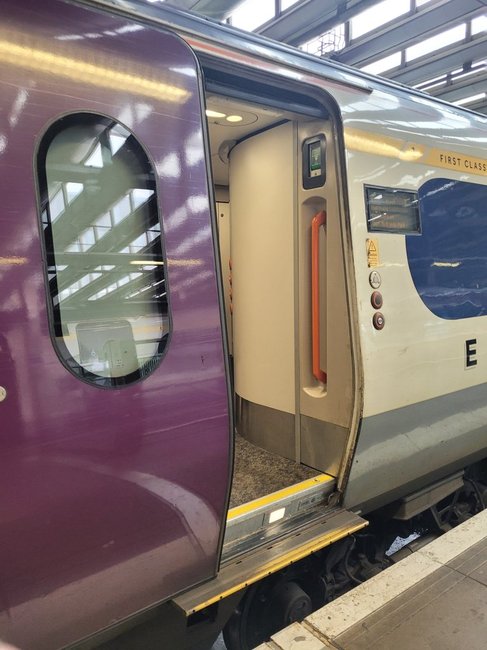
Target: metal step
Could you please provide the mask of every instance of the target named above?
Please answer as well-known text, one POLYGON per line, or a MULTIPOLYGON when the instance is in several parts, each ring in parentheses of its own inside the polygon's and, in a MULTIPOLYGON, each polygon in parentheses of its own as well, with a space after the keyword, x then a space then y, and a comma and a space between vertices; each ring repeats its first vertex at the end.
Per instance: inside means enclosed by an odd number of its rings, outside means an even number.
POLYGON ((175 598, 174 603, 189 616, 286 567, 348 535, 366 526, 368 522, 357 515, 345 510, 339 510, 332 513, 328 512, 305 526, 295 529, 290 533, 224 564, 216 578, 175 598))
POLYGON ((321 474, 314 477, 275 492, 232 509, 228 512, 223 551, 223 560, 253 548, 259 543, 259 539, 268 541, 274 536, 282 534, 288 527, 289 520, 297 518, 302 519, 305 514, 320 508, 319 516, 323 512, 323 507, 334 490, 336 483, 332 476, 325 474, 321 474))

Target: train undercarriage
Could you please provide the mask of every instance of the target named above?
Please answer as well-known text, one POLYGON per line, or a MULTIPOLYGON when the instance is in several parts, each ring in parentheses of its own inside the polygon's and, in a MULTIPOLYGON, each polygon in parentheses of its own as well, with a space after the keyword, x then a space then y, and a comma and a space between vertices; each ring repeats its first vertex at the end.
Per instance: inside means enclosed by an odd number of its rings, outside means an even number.
POLYGON ((250 588, 245 594, 224 630, 225 644, 229 650, 250 650, 269 638, 272 634, 295 621, 300 621, 312 612, 410 554, 487 507, 487 462, 483 461, 431 487, 373 513, 369 518, 369 526, 250 588), (418 509, 425 499, 441 492, 448 494, 421 511, 406 518, 414 509, 418 509))
POLYGON ((228 650, 250 650, 268 639, 272 634, 296 621, 300 621, 314 611, 422 547, 487 507, 487 459, 409 496, 367 515, 369 526, 275 573, 243 590, 186 618, 173 603, 168 603, 155 610, 137 627, 106 643, 90 646, 99 650, 177 649, 186 650, 211 650, 222 628, 224 641, 228 650))

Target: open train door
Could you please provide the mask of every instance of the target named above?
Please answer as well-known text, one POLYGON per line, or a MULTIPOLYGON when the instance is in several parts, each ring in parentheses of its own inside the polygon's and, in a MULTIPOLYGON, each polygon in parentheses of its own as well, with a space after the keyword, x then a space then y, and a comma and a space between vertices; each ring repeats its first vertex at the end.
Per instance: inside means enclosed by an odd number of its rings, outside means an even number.
POLYGON ((298 282, 299 290, 299 450, 301 462, 320 469, 338 478, 339 489, 343 488, 343 471, 349 461, 350 443, 356 430, 357 406, 357 363, 353 356, 352 324, 351 309, 347 296, 347 262, 350 255, 343 218, 344 208, 341 199, 344 180, 339 162, 341 142, 338 136, 338 117, 334 119, 300 123, 298 131, 299 165, 298 201, 299 223, 298 282))
POLYGON ((0 440, 0 637, 25 648, 50 649, 66 645, 216 574, 230 477, 230 435, 228 395, 203 132, 203 114, 198 64, 190 48, 180 38, 131 21, 58 0, 16 2, 1 0, 0 57, 0 176, 2 184, 0 255, 0 414, 2 425, 0 440))

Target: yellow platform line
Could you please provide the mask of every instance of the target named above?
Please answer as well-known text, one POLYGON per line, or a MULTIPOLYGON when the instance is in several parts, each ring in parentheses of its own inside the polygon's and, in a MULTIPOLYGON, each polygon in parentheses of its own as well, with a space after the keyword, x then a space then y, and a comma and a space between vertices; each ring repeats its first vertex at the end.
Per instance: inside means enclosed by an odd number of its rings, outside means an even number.
POLYGON ((231 509, 228 511, 227 522, 235 518, 276 502, 280 500, 297 494, 310 488, 333 481, 334 477, 326 474, 322 474, 317 476, 257 499, 231 509))

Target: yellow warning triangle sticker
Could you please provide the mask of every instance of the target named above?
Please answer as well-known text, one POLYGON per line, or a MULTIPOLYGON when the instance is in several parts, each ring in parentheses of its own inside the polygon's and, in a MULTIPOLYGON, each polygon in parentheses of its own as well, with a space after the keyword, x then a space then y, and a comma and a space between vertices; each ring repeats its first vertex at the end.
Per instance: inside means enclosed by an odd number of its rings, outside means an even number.
POLYGON ((375 267, 379 266, 379 250, 378 241, 374 239, 367 239, 366 241, 367 259, 367 263, 369 268, 375 267))

